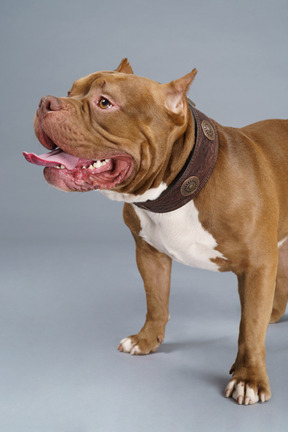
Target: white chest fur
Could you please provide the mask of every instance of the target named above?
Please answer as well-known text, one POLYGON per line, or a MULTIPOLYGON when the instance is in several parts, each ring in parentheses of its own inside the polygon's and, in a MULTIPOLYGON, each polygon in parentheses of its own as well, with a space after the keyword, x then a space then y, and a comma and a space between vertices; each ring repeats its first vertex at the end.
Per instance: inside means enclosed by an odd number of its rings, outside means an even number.
POLYGON ((217 271, 218 267, 215 263, 211 262, 211 258, 224 258, 222 254, 214 248, 218 245, 212 235, 203 228, 199 220, 198 212, 192 200, 188 204, 172 212, 160 214, 147 211, 134 206, 135 211, 140 220, 141 227, 140 236, 148 243, 160 251, 166 254, 175 260, 184 264, 199 268, 217 271))

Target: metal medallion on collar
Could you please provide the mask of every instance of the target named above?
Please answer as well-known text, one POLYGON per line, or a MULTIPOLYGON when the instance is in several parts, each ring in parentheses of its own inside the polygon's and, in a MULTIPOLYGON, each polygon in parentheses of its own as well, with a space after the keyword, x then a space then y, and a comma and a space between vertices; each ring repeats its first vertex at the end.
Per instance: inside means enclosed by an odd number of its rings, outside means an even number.
POLYGON ((199 186, 200 182, 199 178, 196 176, 191 176, 184 181, 181 187, 180 191, 183 197, 184 196, 188 196, 195 192, 199 186))
POLYGON ((209 121, 205 120, 203 120, 201 124, 202 129, 205 136, 211 141, 213 141, 215 138, 215 133, 214 129, 212 125, 209 121))

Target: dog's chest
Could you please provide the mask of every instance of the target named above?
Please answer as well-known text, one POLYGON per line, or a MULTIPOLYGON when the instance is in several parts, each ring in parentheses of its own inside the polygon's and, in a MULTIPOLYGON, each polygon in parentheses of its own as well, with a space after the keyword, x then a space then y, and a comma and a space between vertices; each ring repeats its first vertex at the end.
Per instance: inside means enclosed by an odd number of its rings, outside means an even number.
POLYGON ((172 212, 160 214, 147 211, 134 206, 135 211, 140 221, 141 228, 140 235, 145 241, 160 251, 166 254, 175 260, 187 265, 200 268, 217 271, 219 267, 210 260, 218 257, 223 259, 223 255, 215 249, 217 245, 216 241, 210 233, 204 229, 199 220, 198 212, 192 200, 188 204, 172 212))

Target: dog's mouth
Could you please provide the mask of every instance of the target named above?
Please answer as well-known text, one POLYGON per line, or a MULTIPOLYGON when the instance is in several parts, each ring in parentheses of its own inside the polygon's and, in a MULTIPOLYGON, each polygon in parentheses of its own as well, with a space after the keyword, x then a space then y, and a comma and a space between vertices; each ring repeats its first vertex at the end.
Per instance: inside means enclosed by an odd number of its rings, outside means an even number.
POLYGON ((47 153, 39 155, 32 153, 23 152, 25 159, 30 163, 41 166, 45 166, 44 173, 46 179, 51 185, 63 190, 70 191, 87 191, 95 189, 112 189, 121 184, 129 177, 133 169, 133 160, 131 156, 124 152, 120 152, 103 155, 96 159, 91 159, 79 158, 64 151, 58 147, 47 153))

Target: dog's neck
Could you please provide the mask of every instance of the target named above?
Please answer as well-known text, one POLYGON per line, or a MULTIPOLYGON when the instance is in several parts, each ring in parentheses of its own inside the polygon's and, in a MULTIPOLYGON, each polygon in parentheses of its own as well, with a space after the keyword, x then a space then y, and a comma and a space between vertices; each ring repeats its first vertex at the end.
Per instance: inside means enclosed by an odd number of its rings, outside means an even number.
POLYGON ((178 209, 197 196, 207 182, 211 175, 215 166, 217 158, 219 144, 217 131, 216 127, 211 120, 204 114, 199 111, 189 103, 190 109, 193 115, 195 126, 195 143, 184 166, 177 176, 161 194, 157 199, 150 199, 144 202, 138 202, 134 204, 141 208, 157 213, 166 213, 178 209))
POLYGON ((189 117, 185 131, 173 144, 168 163, 161 166, 161 170, 157 174, 157 179, 152 179, 153 185, 149 188, 145 187, 145 191, 141 193, 138 188, 136 193, 104 190, 100 192, 113 200, 132 203, 143 209, 158 213, 163 213, 175 210, 179 208, 197 196, 207 182, 213 171, 216 161, 218 153, 218 136, 215 124, 205 115, 196 109, 193 103, 188 99, 189 107, 187 107, 189 117))

